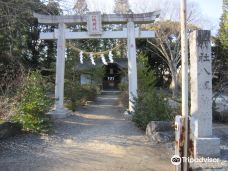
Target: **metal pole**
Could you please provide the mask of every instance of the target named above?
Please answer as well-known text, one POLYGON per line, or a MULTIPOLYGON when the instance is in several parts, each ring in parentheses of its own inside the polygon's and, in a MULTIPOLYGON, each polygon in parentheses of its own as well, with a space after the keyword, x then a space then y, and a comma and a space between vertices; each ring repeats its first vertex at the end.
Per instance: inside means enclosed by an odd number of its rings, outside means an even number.
MULTIPOLYGON (((184 119, 184 153, 183 157, 188 157, 188 44, 187 40, 186 17, 186 0, 181 0, 181 9, 180 13, 181 19, 181 56, 182 60, 181 64, 182 68, 182 115, 184 119)), ((184 162, 186 163, 183 163, 183 170, 186 171, 188 170, 188 162, 184 162)))

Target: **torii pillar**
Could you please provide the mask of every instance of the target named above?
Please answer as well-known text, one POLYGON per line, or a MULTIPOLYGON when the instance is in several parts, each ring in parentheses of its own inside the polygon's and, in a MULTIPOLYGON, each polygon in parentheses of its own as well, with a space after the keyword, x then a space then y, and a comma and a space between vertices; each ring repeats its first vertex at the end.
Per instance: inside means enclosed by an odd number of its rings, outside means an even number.
POLYGON ((56 67, 59 68, 56 73, 56 81, 55 86, 56 84, 56 89, 57 91, 55 93, 56 101, 55 106, 56 104, 56 109, 61 111, 63 109, 64 103, 64 82, 65 64, 65 36, 64 32, 65 24, 63 23, 59 23, 59 31, 57 43, 57 56, 56 67))
POLYGON ((56 70, 55 89, 55 105, 54 110, 48 113, 49 114, 53 117, 56 118, 63 118, 67 116, 70 112, 70 111, 64 108, 64 85, 65 67, 65 41, 66 43, 65 34, 65 24, 62 22, 61 21, 58 25, 58 29, 57 48, 56 66, 56 70))
POLYGON ((137 97, 137 70, 136 53, 136 48, 135 33, 135 29, 134 22, 131 21, 127 23, 127 33, 128 39, 127 43, 128 49, 128 77, 129 85, 128 83, 129 89, 129 112, 134 112, 134 97, 137 97))

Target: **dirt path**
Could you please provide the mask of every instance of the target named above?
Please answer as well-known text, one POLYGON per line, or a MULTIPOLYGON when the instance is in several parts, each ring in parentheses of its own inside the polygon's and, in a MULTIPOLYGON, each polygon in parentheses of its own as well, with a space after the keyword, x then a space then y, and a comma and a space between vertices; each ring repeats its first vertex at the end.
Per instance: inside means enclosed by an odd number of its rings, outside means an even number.
POLYGON ((0 170, 3 171, 13 170, 18 171, 28 171, 26 170, 39 171, 93 171, 171 171, 175 169, 170 162, 170 156, 173 154, 169 154, 165 145, 152 145, 147 140, 143 132, 138 129, 131 121, 124 120, 124 119, 117 104, 118 100, 116 95, 101 95, 96 101, 81 109, 65 119, 56 120, 55 125, 55 133, 49 136, 45 135, 41 136, 33 135, 25 135, 11 138, 7 140, 0 142, 0 170))

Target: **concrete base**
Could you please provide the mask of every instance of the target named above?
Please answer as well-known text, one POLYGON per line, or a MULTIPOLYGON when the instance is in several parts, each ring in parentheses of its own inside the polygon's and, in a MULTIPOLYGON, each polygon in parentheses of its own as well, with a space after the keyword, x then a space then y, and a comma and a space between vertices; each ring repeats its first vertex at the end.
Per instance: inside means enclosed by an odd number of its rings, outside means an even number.
POLYGON ((67 109, 63 108, 64 109, 57 109, 56 111, 56 109, 47 113, 49 115, 53 118, 57 119, 60 118, 65 118, 70 115, 71 111, 67 109))
POLYGON ((204 137, 199 137, 195 139, 194 146, 194 152, 195 158, 204 157, 210 157, 215 158, 220 156, 220 139, 215 137, 208 137, 210 138, 204 137))

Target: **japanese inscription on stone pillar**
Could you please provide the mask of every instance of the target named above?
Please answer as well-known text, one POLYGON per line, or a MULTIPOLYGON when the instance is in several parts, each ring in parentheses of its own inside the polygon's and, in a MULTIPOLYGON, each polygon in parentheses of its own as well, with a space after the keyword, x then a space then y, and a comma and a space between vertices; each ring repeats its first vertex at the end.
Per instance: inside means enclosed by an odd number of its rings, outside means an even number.
POLYGON ((190 37, 190 44, 191 54, 190 58, 191 66, 191 112, 192 116, 198 120, 198 136, 211 136, 212 132, 211 133, 212 127, 212 83, 211 52, 210 35, 210 31, 200 30, 192 33, 190 37))
POLYGON ((220 154, 220 150, 219 146, 220 142, 220 139, 212 136, 212 67, 211 62, 212 64, 211 53, 211 43, 210 39, 211 39, 210 31, 206 30, 195 30, 190 35, 190 60, 191 90, 191 127, 194 143, 194 147, 193 149, 194 153, 194 157, 218 157, 220 154))
POLYGON ((91 35, 101 35, 102 33, 102 28, 101 17, 101 13, 99 12, 88 12, 87 15, 87 28, 90 36, 91 35))

